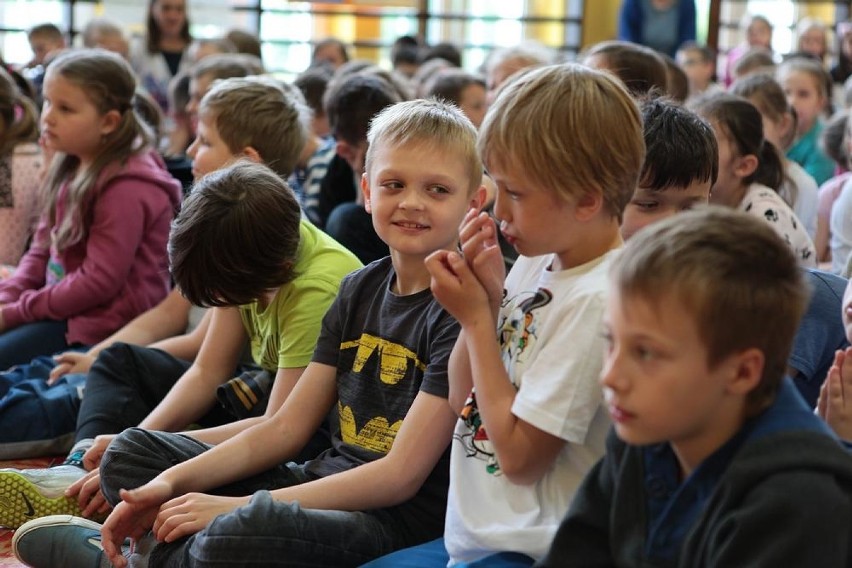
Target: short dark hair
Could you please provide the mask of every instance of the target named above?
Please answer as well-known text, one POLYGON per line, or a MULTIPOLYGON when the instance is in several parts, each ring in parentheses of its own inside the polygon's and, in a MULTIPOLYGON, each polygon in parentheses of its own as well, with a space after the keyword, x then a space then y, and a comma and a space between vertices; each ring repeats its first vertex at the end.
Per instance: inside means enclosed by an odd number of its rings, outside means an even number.
POLYGON ((296 196, 283 180, 266 166, 241 160, 232 166, 207 174, 196 183, 172 225, 168 248, 172 277, 184 296, 193 304, 208 307, 236 306, 252 303, 265 293, 292 281, 297 275, 294 270, 300 242, 300 208, 296 196))
POLYGON ((692 41, 687 41, 680 45, 680 47, 676 50, 679 52, 691 52, 698 53, 704 63, 715 63, 716 54, 713 49, 705 45, 692 41))
POLYGON ((28 38, 39 36, 58 41, 65 39, 61 31, 56 25, 49 23, 43 23, 45 24, 40 24, 33 27, 27 32, 28 38))
POLYGON ((593 56, 599 56, 605 59, 607 63, 606 68, 620 78, 634 96, 639 96, 654 92, 661 94, 667 92, 668 80, 665 62, 660 55, 651 48, 625 41, 612 40, 598 43, 590 47, 583 55, 584 61, 593 56))
POLYGON ((324 100, 324 106, 333 137, 351 144, 357 144, 366 140, 370 121, 378 112, 390 105, 402 101, 392 85, 380 77, 373 74, 359 72, 348 76, 339 81, 333 81, 326 93, 324 100))
POLYGON ((312 109, 314 116, 324 116, 323 98, 333 74, 329 67, 322 65, 318 65, 300 73, 295 79, 293 83, 302 93, 308 106, 312 109))
POLYGON ((463 91, 469 86, 476 84, 485 89, 486 85, 484 78, 480 77, 462 69, 451 68, 442 70, 437 74, 432 82, 427 94, 428 97, 440 99, 458 105, 461 100, 463 91))
POLYGON ((711 125, 695 113, 667 100, 655 98, 645 100, 641 105, 646 151, 645 160, 639 180, 639 187, 657 191, 675 188, 685 188, 695 181, 715 183, 718 175, 718 145, 711 125))
POLYGON ((450 62, 454 67, 462 67, 462 54, 457 46, 449 42, 443 42, 427 47, 422 53, 422 58, 421 63, 425 62, 431 59, 440 58, 444 59, 450 62))

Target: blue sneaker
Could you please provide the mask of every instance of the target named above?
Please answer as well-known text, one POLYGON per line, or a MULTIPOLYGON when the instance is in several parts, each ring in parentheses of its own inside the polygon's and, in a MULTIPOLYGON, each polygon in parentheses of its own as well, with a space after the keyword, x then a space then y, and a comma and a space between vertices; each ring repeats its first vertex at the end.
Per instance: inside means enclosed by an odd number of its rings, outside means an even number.
POLYGON ((103 553, 101 542, 101 525, 93 521, 70 515, 53 515, 35 519, 24 524, 15 532, 12 541, 13 553, 18 560, 34 568, 55 568, 61 566, 67 568, 101 568, 113 566, 103 553))

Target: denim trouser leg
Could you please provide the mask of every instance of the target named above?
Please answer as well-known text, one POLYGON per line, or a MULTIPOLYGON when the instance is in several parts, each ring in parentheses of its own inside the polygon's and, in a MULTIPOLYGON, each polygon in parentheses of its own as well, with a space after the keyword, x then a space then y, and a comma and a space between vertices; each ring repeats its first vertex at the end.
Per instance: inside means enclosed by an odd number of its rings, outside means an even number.
MULTIPOLYGON (((218 517, 200 533, 173 543, 156 545, 152 553, 149 565, 170 567, 185 566, 312 566, 355 566, 404 546, 403 538, 397 531, 398 527, 382 513, 367 513, 302 509, 297 503, 275 502, 267 491, 308 481, 300 466, 289 467, 279 466, 263 473, 217 489, 211 493, 227 495, 253 495, 250 504, 218 517)), ((135 488, 149 481, 167 468, 192 458, 207 450, 209 446, 186 436, 131 428, 119 435, 108 448, 101 465, 101 486, 106 499, 114 505, 119 501, 118 492, 119 488, 135 488)))
POLYGON ((40 321, 23 325, 0 333, 0 372, 14 366, 28 363, 36 357, 50 355, 68 350, 69 346, 66 340, 67 322, 63 321, 40 321))

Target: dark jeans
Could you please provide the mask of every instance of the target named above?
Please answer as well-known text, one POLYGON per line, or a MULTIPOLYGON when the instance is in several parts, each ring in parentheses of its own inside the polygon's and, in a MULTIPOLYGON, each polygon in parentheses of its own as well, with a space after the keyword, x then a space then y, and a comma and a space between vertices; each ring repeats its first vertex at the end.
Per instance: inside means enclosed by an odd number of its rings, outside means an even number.
MULTIPOLYGON (((78 416, 75 442, 100 435, 118 433, 127 428, 138 425, 163 399, 175 383, 191 366, 190 362, 176 358, 161 350, 122 343, 115 343, 101 353, 89 371, 85 392, 78 416)), ((202 427, 211 427, 234 421, 233 417, 217 404, 198 422, 202 427)))
POLYGON ((71 347, 66 341, 67 321, 40 321, 23 325, 0 333, 0 371, 6 370, 15 365, 26 364, 40 356, 48 356, 67 350, 71 347))
MULTIPOLYGON (((407 545, 397 523, 381 512, 356 512, 304 509, 296 502, 285 503, 273 500, 268 490, 296 485, 310 480, 301 466, 291 463, 219 488, 211 493, 222 495, 253 495, 249 504, 217 517, 202 531, 173 543, 158 543, 152 551, 149 565, 161 567, 250 567, 269 566, 338 567, 357 566, 407 545)), ((210 447, 187 436, 132 428, 124 431, 110 445, 101 463, 101 486, 106 499, 114 505, 120 501, 119 488, 137 488, 172 466, 206 452, 210 447)))

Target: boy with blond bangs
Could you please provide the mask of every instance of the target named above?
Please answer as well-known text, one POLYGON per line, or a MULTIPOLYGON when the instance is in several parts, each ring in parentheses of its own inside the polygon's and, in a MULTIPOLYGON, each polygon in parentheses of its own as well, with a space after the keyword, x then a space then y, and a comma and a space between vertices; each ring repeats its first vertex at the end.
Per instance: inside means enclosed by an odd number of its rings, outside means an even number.
POLYGON ((467 565, 528 566, 544 555, 560 520, 584 474, 602 454, 608 424, 597 379, 602 364, 603 340, 598 333, 607 294, 606 272, 621 243, 618 220, 637 182, 645 153, 639 109, 622 83, 612 75, 577 65, 569 64, 533 69, 512 80, 501 91, 482 124, 479 145, 484 164, 498 186, 494 211, 502 232, 520 254, 505 281, 494 222, 485 213, 469 212, 461 229, 462 252, 438 251, 427 260, 436 299, 460 322, 461 331, 450 361, 450 405, 458 417, 453 438, 445 539, 386 557, 373 566, 424 566, 467 565))
MULTIPOLYGON (((264 564, 282 561, 301 566, 357 566, 380 555, 438 537, 443 528, 447 480, 448 447, 455 417, 447 402, 449 356, 458 335, 458 323, 433 299, 424 259, 434 251, 456 249, 459 227, 467 209, 482 206, 481 163, 475 148, 476 129, 456 108, 433 101, 412 101, 388 107, 372 121, 362 189, 377 232, 388 243, 392 254, 347 277, 324 320, 313 359, 290 396, 272 417, 213 447, 173 434, 129 429, 116 438, 105 454, 101 468, 104 493, 115 508, 101 530, 105 557, 116 566, 128 565, 120 549, 126 537, 143 538, 136 551, 143 551, 156 539, 148 559, 151 566, 264 564), (338 425, 332 435, 332 448, 306 464, 288 463, 332 409, 338 425)), ((86 540, 100 537, 93 523, 76 519, 22 530, 15 546, 41 556, 24 560, 36 566, 93 566, 102 554, 86 540)))
POLYGON ((607 452, 581 485, 548 553, 538 566, 849 566, 852 559, 849 536, 852 529, 852 458, 803 402, 785 373, 791 343, 808 298, 801 271, 789 247, 767 224, 735 210, 706 207, 669 218, 642 231, 629 242, 610 272, 612 291, 605 318, 608 349, 601 381, 614 428, 607 442, 607 452), (778 519, 793 513, 807 522, 779 524, 778 519))

